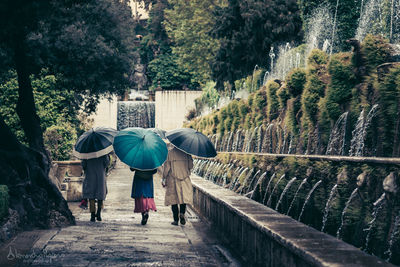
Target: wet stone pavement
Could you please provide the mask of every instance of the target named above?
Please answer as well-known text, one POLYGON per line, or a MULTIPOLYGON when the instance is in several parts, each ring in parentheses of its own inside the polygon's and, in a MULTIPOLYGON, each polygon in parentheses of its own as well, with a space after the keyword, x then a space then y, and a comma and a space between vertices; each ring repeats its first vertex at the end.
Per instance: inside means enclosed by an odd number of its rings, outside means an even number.
POLYGON ((141 214, 133 213, 134 201, 129 197, 132 183, 132 173, 126 165, 119 163, 108 178, 108 192, 102 217, 103 222, 90 222, 90 214, 88 210, 81 210, 76 202, 69 204, 76 218, 76 225, 59 229, 54 229, 41 232, 41 236, 34 244, 29 259, 20 260, 16 265, 21 266, 170 266, 240 266, 240 264, 218 240, 215 234, 207 223, 198 218, 192 210, 187 210, 187 222, 185 226, 172 226, 172 213, 169 206, 164 206, 164 190, 161 186, 160 177, 154 176, 155 194, 157 212, 150 212, 148 223, 144 227, 140 224, 141 214))

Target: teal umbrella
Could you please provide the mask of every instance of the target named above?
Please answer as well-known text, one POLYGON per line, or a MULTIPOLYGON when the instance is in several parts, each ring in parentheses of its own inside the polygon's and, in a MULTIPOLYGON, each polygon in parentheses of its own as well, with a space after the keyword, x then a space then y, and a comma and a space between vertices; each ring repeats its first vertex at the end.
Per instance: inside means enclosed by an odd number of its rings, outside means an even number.
POLYGON ((115 153, 121 161, 133 168, 141 170, 152 170, 162 165, 165 161, 167 159, 168 151, 167 147, 164 141, 155 133, 153 131, 141 128, 127 128, 122 130, 115 136, 113 145, 115 153))

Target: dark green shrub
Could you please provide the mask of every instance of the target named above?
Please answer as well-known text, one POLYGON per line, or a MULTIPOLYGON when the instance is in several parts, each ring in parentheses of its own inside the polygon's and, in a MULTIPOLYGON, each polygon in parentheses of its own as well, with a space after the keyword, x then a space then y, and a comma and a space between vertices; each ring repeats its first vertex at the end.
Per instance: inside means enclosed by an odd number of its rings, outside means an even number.
POLYGON ((248 107, 246 102, 244 101, 246 100, 240 100, 238 104, 238 107, 241 120, 244 121, 244 119, 246 116, 248 112, 248 107))
POLYGON ((262 111, 266 104, 266 96, 265 91, 261 90, 259 90, 254 94, 253 99, 252 111, 258 112, 262 111))
POLYGON ((50 153, 53 160, 66 160, 70 159, 70 154, 77 139, 77 134, 75 128, 71 124, 67 122, 59 121, 57 124, 47 128, 43 135, 45 145, 47 149, 50 153))
POLYGON ((273 119, 277 118, 278 114, 279 104, 277 94, 278 89, 281 88, 279 84, 273 81, 268 81, 266 85, 267 97, 267 117, 268 121, 272 121, 273 119))
POLYGON ((232 121, 233 121, 231 116, 228 116, 225 120, 225 127, 223 127, 227 130, 225 131, 229 131, 230 130, 232 125, 232 121))
POLYGON ((307 81, 304 86, 304 90, 301 99, 302 109, 304 118, 307 122, 313 124, 310 126, 315 126, 317 120, 318 108, 318 103, 321 97, 323 97, 325 92, 327 76, 326 70, 327 56, 325 53, 319 50, 313 50, 310 55, 308 59, 309 65, 307 71, 306 77, 307 81))
POLYGON ((340 53, 332 56, 331 60, 328 67, 329 72, 331 76, 331 81, 327 89, 326 102, 326 107, 329 118, 334 121, 345 111, 348 104, 352 97, 352 91, 357 82, 356 77, 353 70, 354 67, 351 61, 351 55, 348 53, 340 53))
POLYGON ((279 104, 279 108, 284 109, 286 107, 286 103, 290 96, 288 92, 287 86, 281 86, 277 92, 277 95, 279 104))
MULTIPOLYGON (((400 104, 400 65, 395 68, 391 69, 389 73, 384 78, 383 82, 379 83, 378 87, 379 99, 380 116, 379 123, 379 138, 382 148, 382 154, 386 156, 391 156, 395 151, 396 147, 394 147, 395 138, 399 139, 398 138, 398 134, 399 129, 397 124, 399 119, 398 116, 400 109, 399 102, 400 104)), ((397 141, 397 146, 399 141, 397 141)))
POLYGON ((390 55, 390 48, 388 44, 388 41, 381 36, 376 36, 368 34, 365 38, 360 49, 365 58, 365 62, 367 69, 368 73, 375 71, 377 66, 386 62, 388 62, 390 55))
POLYGON ((306 72, 304 69, 300 68, 295 68, 297 69, 294 69, 287 75, 286 80, 289 94, 293 97, 295 97, 302 94, 304 86, 307 80, 306 77, 306 72))
POLYGON ((328 55, 324 52, 318 49, 313 49, 310 53, 307 59, 307 63, 308 67, 312 66, 316 66, 326 64, 328 63, 328 59, 329 59, 328 55))
POLYGON ((9 201, 8 187, 5 185, 0 185, 0 221, 3 221, 5 217, 9 216, 8 215, 9 201))
POLYGON ((293 98, 287 101, 287 109, 285 119, 285 124, 287 127, 290 133, 291 133, 295 136, 298 136, 299 132, 299 126, 296 117, 301 107, 301 105, 299 97, 295 98, 293 98))

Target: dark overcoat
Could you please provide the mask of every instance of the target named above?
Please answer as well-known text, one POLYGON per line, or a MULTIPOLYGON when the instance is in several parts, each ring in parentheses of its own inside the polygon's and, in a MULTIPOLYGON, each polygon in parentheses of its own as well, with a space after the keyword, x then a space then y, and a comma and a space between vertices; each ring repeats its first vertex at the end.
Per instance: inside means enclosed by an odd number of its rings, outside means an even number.
POLYGON ((83 184, 83 198, 90 199, 105 200, 107 192, 106 177, 106 169, 109 164, 109 159, 108 155, 106 155, 101 157, 93 159, 86 160, 82 160, 82 166, 85 174, 85 178, 83 184))

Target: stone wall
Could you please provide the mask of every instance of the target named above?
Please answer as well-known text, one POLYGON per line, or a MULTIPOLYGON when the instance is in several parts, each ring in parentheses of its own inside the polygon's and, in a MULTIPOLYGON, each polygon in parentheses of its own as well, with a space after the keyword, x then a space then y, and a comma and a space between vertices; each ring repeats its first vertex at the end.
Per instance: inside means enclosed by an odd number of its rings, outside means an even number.
POLYGON ((101 99, 99 104, 97 105, 97 109, 95 114, 91 115, 90 117, 93 121, 93 127, 110 127, 116 129, 117 127, 117 106, 118 104, 117 97, 113 95, 111 100, 104 98, 101 99))
POLYGON ((155 110, 155 121, 156 127, 167 131, 182 127, 183 123, 186 119, 185 117, 188 113, 189 110, 195 107, 195 99, 201 96, 202 91, 190 91, 166 90, 164 91, 156 91, 155 98, 156 105, 155 110))
POLYGON ((194 188, 194 208, 202 215, 211 222, 213 227, 229 245, 252 266, 393 266, 393 265, 373 256, 367 254, 354 247, 331 236, 318 231, 252 200, 216 185, 197 176, 193 175, 192 180, 194 188))

